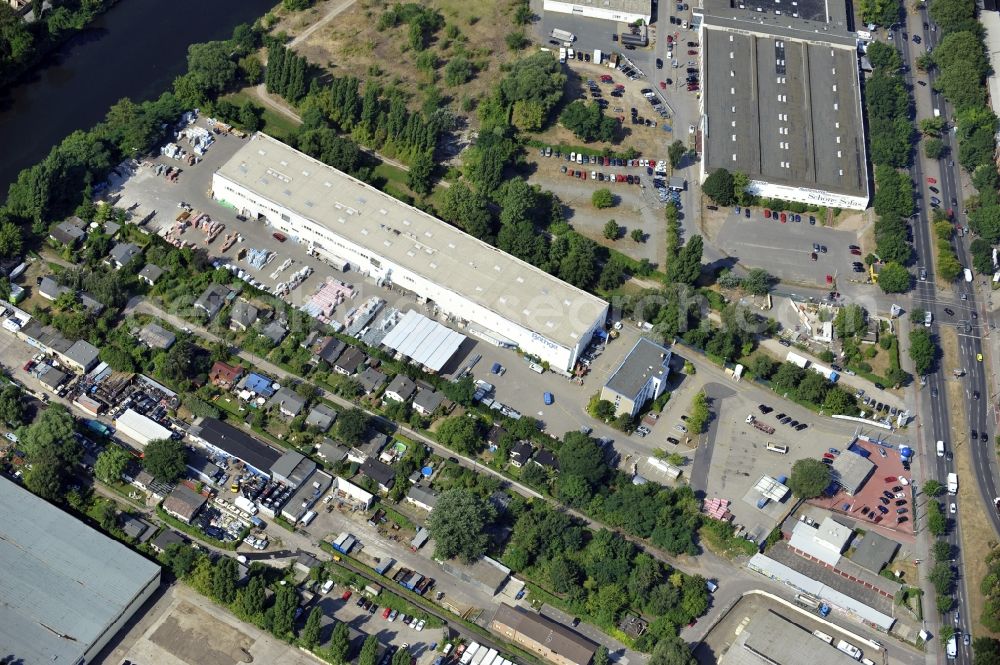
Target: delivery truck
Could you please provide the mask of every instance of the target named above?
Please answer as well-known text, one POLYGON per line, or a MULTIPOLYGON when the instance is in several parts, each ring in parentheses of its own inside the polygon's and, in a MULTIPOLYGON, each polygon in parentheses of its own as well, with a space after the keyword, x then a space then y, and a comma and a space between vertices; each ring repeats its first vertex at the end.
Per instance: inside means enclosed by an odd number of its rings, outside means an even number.
POLYGON ((956 473, 949 473, 947 477, 947 489, 949 494, 953 495, 957 494, 958 486, 958 478, 956 473))
POLYGON ((235 505, 240 509, 252 516, 256 514, 258 511, 256 504, 245 496, 240 495, 235 498, 235 505))
POLYGON ((571 32, 556 28, 552 30, 550 34, 552 38, 564 42, 573 43, 576 39, 575 35, 571 32))

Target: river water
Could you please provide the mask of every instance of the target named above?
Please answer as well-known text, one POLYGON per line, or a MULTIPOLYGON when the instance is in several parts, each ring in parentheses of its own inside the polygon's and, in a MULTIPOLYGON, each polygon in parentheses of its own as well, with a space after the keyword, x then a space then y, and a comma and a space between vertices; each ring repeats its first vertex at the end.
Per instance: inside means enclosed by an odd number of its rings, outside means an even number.
POLYGON ((274 6, 275 0, 122 0, 51 56, 18 84, 0 92, 0 200, 5 198, 9 184, 15 180, 19 171, 39 161, 67 135, 78 129, 86 129, 103 119, 109 107, 124 96, 139 101, 154 98, 169 87, 172 80, 186 70, 186 54, 189 44, 228 38, 236 25, 253 21, 274 6))

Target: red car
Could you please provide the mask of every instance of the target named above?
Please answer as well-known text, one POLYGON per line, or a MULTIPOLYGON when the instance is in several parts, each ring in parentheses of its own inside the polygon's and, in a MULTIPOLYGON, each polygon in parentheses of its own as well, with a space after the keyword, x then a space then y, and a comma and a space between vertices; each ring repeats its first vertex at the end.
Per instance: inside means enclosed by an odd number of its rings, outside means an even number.
POLYGON ((781 223, 785 224, 787 220, 787 216, 786 213, 782 212, 780 214, 780 219, 781 223))
POLYGON ((30 360, 23 365, 23 370, 26 372, 30 371, 34 366, 35 365, 35 361, 34 360, 30 360))
POLYGON ((766 219, 770 219, 771 217, 771 211, 768 209, 764 209, 764 216, 766 219))
POLYGON ((862 254, 861 250, 859 249, 854 249, 850 250, 851 255, 861 256, 862 254))
POLYGON ((391 612, 391 608, 387 607, 383 610, 382 617, 387 620, 391 612))
POLYGON ((937 180, 936 179, 932 177, 928 177, 926 181, 930 184, 936 184, 937 182, 937 180))
POLYGON ((824 453, 823 456, 826 459, 828 459, 832 460, 836 457, 830 453, 824 453))
POLYGON ((884 478, 885 483, 893 483, 897 481, 898 480, 896 476, 888 476, 884 478))
POLYGON ((660 81, 659 85, 664 91, 666 88, 666 82, 664 81, 660 81))
POLYGON ((288 237, 284 234, 279 232, 276 232, 272 234, 273 237, 280 242, 285 242, 287 238, 288 237))
POLYGON ((694 50, 688 50, 687 53, 689 55, 695 56, 693 55, 698 55, 698 52, 694 50))
POLYGON ((345 601, 349 599, 351 597, 352 593, 350 590, 346 590, 341 597, 341 599, 345 601))

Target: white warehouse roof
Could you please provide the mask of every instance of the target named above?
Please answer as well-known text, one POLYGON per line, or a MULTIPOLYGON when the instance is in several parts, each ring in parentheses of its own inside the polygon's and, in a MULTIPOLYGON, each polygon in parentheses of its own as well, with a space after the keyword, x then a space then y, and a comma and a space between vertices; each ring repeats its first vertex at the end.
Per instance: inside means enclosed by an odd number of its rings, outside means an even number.
POLYGON ((115 420, 115 426, 119 431, 143 445, 155 440, 166 439, 170 438, 171 431, 165 427, 145 416, 131 409, 127 409, 115 420))
MULTIPOLYGON (((609 303, 569 284, 367 184, 259 132, 216 172, 216 178, 250 191, 258 197, 314 223, 390 262, 507 320, 573 350, 606 312, 609 303)), ((215 197, 225 199, 225 182, 214 183, 215 197)))
POLYGON ((400 321, 386 336, 382 342, 384 346, 405 356, 434 372, 439 372, 467 338, 463 335, 426 317, 414 310, 409 310, 400 321))

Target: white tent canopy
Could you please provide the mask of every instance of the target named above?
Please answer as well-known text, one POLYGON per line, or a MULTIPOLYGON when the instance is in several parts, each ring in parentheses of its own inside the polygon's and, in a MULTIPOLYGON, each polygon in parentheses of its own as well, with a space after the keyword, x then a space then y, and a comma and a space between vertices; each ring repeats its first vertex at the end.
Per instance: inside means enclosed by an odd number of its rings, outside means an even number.
POLYGON ((404 356, 434 372, 439 372, 467 338, 463 335, 448 328, 411 309, 406 313, 401 320, 386 336, 382 342, 384 346, 404 356))

